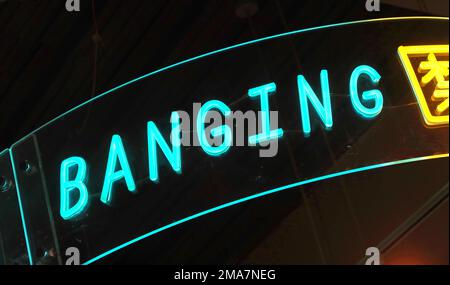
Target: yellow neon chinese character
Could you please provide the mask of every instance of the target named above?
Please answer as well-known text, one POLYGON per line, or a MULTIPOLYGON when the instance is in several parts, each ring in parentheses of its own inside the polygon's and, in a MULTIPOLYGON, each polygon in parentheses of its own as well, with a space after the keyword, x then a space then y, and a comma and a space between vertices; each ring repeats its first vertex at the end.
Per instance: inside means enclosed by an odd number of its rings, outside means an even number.
POLYGON ((421 80, 421 85, 422 87, 430 83, 433 79, 436 84, 432 97, 433 101, 443 101, 436 107, 436 112, 440 115, 449 108, 449 83, 448 79, 449 73, 449 61, 438 61, 434 53, 430 53, 428 56, 428 61, 421 62, 418 69, 419 73, 426 73, 421 80))
POLYGON ((449 59, 449 45, 430 45, 428 46, 401 46, 398 50, 402 63, 405 69, 417 100, 426 124, 433 126, 440 125, 448 125, 449 121, 448 111, 449 109, 449 59))

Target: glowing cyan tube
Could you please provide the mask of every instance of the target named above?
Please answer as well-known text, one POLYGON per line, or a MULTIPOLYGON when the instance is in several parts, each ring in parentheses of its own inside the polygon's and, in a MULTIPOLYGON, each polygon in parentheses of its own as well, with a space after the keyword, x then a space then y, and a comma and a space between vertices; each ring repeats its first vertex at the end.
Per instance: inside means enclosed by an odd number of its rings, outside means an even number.
POLYGON ((101 195, 101 201, 106 204, 110 205, 112 198, 112 190, 114 183, 122 179, 124 179, 126 183, 128 190, 132 192, 136 192, 136 187, 135 183, 128 161, 124 148, 121 137, 117 135, 113 135, 110 147, 107 164, 106 172, 105 176, 102 190, 101 195), (117 162, 119 162, 121 169, 116 171, 117 162))
POLYGON ((160 132, 154 122, 150 121, 147 125, 148 146, 149 166, 149 175, 151 180, 155 182, 159 182, 159 177, 157 156, 156 145, 158 145, 169 162, 175 172, 179 174, 181 173, 181 137, 180 120, 179 116, 177 112, 172 112, 171 117, 171 121, 172 129, 171 133, 172 147, 172 151, 162 136, 160 132))
POLYGON ((360 100, 358 94, 358 80, 361 76, 365 75, 369 77, 373 84, 378 84, 381 78, 380 74, 376 70, 369 66, 365 65, 361 65, 356 68, 353 72, 350 79, 350 96, 352 104, 356 112, 365 118, 373 118, 380 114, 383 108, 383 97, 382 92, 376 89, 365 91, 361 95, 363 101, 374 101, 374 106, 371 108, 364 106, 360 100))
POLYGON ((224 103, 218 100, 212 100, 205 103, 200 109, 197 118, 197 132, 200 145, 205 152, 209 155, 214 156, 218 156, 228 151, 231 145, 232 141, 232 134, 231 130, 229 126, 225 125, 220 126, 211 130, 211 135, 214 137, 223 136, 223 141, 221 145, 217 146, 211 146, 208 141, 206 136, 205 127, 204 123, 207 115, 210 110, 215 109, 219 110, 225 117, 229 116, 231 112, 230 108, 224 103))
POLYGON ((68 220, 80 215, 84 211, 88 204, 88 191, 85 182, 87 170, 85 159, 79 157, 71 157, 61 162, 60 175, 60 214, 63 219, 68 220), (72 207, 71 192, 78 189, 79 195, 78 200, 72 207), (72 180, 70 177, 70 173, 76 170, 76 175, 72 180))
POLYGON ((250 89, 247 94, 251 97, 260 97, 261 110, 261 114, 262 124, 261 122, 262 133, 249 137, 249 142, 252 146, 260 143, 266 141, 277 139, 283 136, 283 131, 281 128, 274 130, 270 130, 270 112, 269 101, 268 97, 276 91, 276 83, 270 83, 265 85, 250 89))
POLYGON ((308 99, 318 114, 320 118, 324 124, 326 128, 330 128, 333 126, 333 122, 331 104, 330 94, 329 87, 328 74, 327 70, 322 70, 320 74, 322 92, 323 106, 317 96, 309 84, 306 80, 302 74, 297 77, 301 114, 303 131, 305 135, 309 135, 311 131, 310 115, 309 114, 308 99))

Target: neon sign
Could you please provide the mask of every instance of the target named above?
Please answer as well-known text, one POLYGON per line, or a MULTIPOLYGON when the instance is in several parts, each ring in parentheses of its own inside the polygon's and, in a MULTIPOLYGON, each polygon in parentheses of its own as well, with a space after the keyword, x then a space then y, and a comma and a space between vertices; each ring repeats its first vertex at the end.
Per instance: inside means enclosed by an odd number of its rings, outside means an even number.
MULTIPOLYGON (((88 192, 87 183, 88 171, 87 162, 82 157, 76 156, 65 159, 60 165, 60 214, 63 219, 70 220, 82 214, 88 206, 88 192), (72 201, 71 197, 78 197, 76 201, 72 201), (78 195, 72 195, 74 191, 78 191, 78 195)), ((159 175, 157 153, 159 148, 175 173, 181 174, 182 168, 182 155, 180 139, 180 120, 177 112, 173 112, 171 116, 171 140, 165 139, 154 122, 147 122, 147 134, 149 170, 149 179, 155 183, 159 182, 159 175)), ((303 133, 307 137, 311 132, 311 123, 309 105, 311 104, 325 128, 329 129, 333 128, 333 117, 331 103, 329 78, 327 70, 322 70, 320 74, 321 90, 321 100, 303 75, 297 75, 298 94, 303 133)), ((367 119, 373 119, 381 113, 383 106, 383 97, 381 91, 377 89, 367 90, 360 95, 358 88, 359 82, 364 80, 376 87, 382 77, 375 69, 367 65, 361 65, 354 69, 349 82, 349 92, 352 105, 356 113, 367 119)), ((130 192, 136 192, 137 190, 130 165, 126 153, 126 149, 119 134, 114 134, 111 140, 105 174, 100 198, 101 202, 111 206, 115 183, 123 180, 130 192)), ((224 117, 229 116, 231 110, 227 104, 218 100, 210 100, 202 105, 198 113, 196 125, 199 142, 201 147, 206 154, 213 157, 222 155, 230 150, 232 139, 232 132, 227 125, 222 125, 211 130, 208 135, 205 129, 205 119, 209 112, 217 109, 224 117), (207 136, 222 137, 222 142, 219 146, 212 145, 207 141, 207 136)), ((248 96, 254 99, 259 97, 262 117, 262 125, 261 132, 248 138, 249 144, 255 146, 265 141, 277 140, 283 136, 283 128, 271 129, 269 97, 276 94, 276 85, 274 82, 249 89, 248 96)))

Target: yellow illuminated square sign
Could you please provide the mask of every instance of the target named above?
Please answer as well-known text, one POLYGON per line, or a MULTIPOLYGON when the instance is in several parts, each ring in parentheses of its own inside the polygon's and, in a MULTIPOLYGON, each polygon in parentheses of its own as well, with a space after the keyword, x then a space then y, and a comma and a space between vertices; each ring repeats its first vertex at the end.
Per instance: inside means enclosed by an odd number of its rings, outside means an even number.
POLYGON ((408 77, 416 97, 425 122, 426 124, 431 126, 448 125, 449 121, 449 45, 425 45, 421 46, 399 46, 398 51, 399 55, 408 77))

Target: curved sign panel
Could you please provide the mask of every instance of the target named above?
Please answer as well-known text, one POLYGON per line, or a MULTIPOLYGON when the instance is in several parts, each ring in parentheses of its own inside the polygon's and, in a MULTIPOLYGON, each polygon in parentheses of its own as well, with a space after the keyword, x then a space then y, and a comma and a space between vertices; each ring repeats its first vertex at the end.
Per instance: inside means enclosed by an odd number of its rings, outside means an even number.
MULTIPOLYGON (((12 180, 17 192, 21 219, 24 229, 29 262, 39 264, 49 259, 54 263, 64 263, 66 250, 77 247, 84 265, 102 261, 126 250, 137 252, 140 243, 147 242, 143 254, 149 263, 172 263, 175 251, 197 256, 197 263, 224 262, 240 259, 221 256, 218 251, 202 252, 202 248, 219 240, 218 244, 233 244, 233 251, 246 252, 287 215, 299 207, 306 206, 304 215, 311 218, 304 230, 313 234, 312 244, 324 255, 320 242, 320 224, 311 209, 312 198, 303 191, 319 183, 336 182, 342 177, 380 171, 385 168, 448 159, 448 19, 417 17, 372 20, 337 24, 291 32, 237 45, 190 59, 145 75, 102 94, 62 115, 14 144, 9 152, 15 174, 12 180)), ((405 201, 406 209, 398 216, 406 217, 434 193, 417 193, 421 199, 405 201)), ((375 243, 391 229, 385 227, 375 234, 365 233, 375 243)), ((385 202, 379 191, 366 193, 371 201, 385 202)), ((378 214, 381 220, 397 222, 389 211, 378 214)), ((332 204, 343 204, 337 198, 332 204)))

